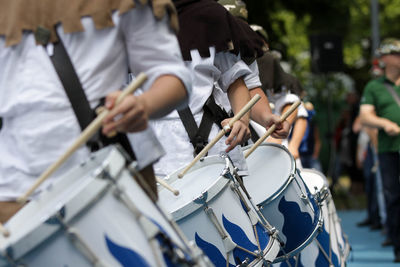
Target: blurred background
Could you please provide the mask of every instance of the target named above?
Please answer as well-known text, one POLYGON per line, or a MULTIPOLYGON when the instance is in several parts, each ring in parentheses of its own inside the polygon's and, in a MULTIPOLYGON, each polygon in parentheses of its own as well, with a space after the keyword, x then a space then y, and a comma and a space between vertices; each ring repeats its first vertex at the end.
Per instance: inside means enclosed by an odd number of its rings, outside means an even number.
POLYGON ((400 37, 400 28, 397 24, 400 20, 400 6, 398 0, 282 0, 278 1, 266 0, 245 0, 248 11, 248 23, 262 25, 268 34, 270 49, 280 51, 282 65, 286 71, 298 77, 302 83, 306 92, 304 99, 310 101, 314 104, 316 112, 316 123, 319 128, 322 145, 320 159, 325 174, 331 179, 334 175, 339 175, 339 181, 334 188, 335 193, 339 196, 343 194, 351 199, 336 197, 338 208, 362 208, 365 204, 363 198, 363 179, 361 169, 356 166, 356 155, 358 134, 351 130, 351 126, 358 113, 360 96, 366 83, 372 78, 381 74, 378 63, 373 52, 384 37, 400 37), (345 162, 345 168, 338 169, 338 161, 345 162), (347 194, 350 189, 352 194, 347 194))

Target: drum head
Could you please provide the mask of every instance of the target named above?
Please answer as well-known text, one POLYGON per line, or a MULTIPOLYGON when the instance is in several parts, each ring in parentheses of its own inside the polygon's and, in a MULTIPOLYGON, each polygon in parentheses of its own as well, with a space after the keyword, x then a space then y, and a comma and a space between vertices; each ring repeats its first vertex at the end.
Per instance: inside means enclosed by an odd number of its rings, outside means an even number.
POLYGON ((300 173, 300 175, 306 185, 307 186, 311 193, 315 194, 316 193, 315 186, 317 189, 317 191, 321 191, 324 187, 328 187, 329 186, 328 182, 326 178, 323 174, 316 170, 312 169, 302 169, 300 173))
MULTIPOLYGON (((255 203, 260 203, 268 199, 280 190, 287 182, 291 174, 294 174, 295 166, 294 160, 290 153, 282 146, 275 144, 261 144, 247 159, 247 163, 249 170, 249 177, 243 177, 246 188, 251 192, 261 192, 258 194, 253 194, 252 197, 255 203)), ((248 146, 243 150, 247 151, 252 146, 248 146)))
MULTIPOLYGON (((160 188, 159 195, 160 202, 168 211, 172 213, 183 208, 185 206, 189 204, 204 193, 210 191, 211 189, 216 183, 221 181, 220 177, 226 165, 225 160, 219 156, 209 156, 198 162, 195 165, 182 179, 178 178, 178 174, 184 169, 184 167, 167 176, 166 180, 170 185, 181 192, 177 197, 169 191, 163 188, 160 188)), ((227 183, 228 179, 224 179, 222 182, 227 183)), ((212 197, 209 193, 208 200, 212 197)))

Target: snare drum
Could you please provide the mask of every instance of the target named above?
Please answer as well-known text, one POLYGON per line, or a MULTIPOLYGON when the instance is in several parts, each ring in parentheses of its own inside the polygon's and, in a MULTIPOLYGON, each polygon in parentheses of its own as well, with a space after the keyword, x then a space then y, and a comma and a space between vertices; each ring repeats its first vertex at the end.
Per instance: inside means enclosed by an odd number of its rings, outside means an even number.
POLYGON ((0 237, 0 266, 59 266, 185 266, 199 265, 204 266, 209 266, 208 262, 196 254, 194 250, 179 234, 163 212, 151 201, 135 181, 126 167, 126 160, 122 153, 115 147, 109 147, 98 152, 80 166, 73 169, 46 189, 36 198, 32 200, 13 217, 9 220, 5 226, 11 233, 8 238, 0 237))
MULTIPOLYGON (((259 209, 264 218, 279 230, 279 236, 284 245, 275 262, 282 261, 297 254, 313 240, 318 233, 322 223, 322 215, 319 206, 312 196, 298 173, 294 159, 288 150, 281 145, 264 143, 260 145, 247 159, 250 176, 243 178, 245 186, 250 194, 252 201, 259 209)), ((247 146, 244 151, 249 150, 251 146, 247 146)))
POLYGON ((196 243, 216 266, 235 266, 243 264, 250 266, 260 266, 266 262, 272 262, 275 258, 279 251, 279 243, 275 238, 268 227, 262 224, 254 209, 249 205, 247 200, 235 181, 233 173, 234 169, 229 159, 225 156, 215 156, 206 157, 200 161, 181 179, 176 177, 183 168, 166 177, 167 182, 180 191, 180 195, 176 196, 164 189, 160 188, 159 193, 159 201, 172 215, 189 240, 194 240, 196 243))
POLYGON ((324 225, 323 230, 312 244, 301 252, 302 261, 308 260, 308 262, 315 262, 319 264, 313 266, 344 266, 349 253, 350 248, 346 238, 342 231, 340 223, 330 191, 328 182, 325 176, 319 171, 312 169, 303 169, 300 174, 302 178, 314 196, 320 203, 324 220, 324 225))

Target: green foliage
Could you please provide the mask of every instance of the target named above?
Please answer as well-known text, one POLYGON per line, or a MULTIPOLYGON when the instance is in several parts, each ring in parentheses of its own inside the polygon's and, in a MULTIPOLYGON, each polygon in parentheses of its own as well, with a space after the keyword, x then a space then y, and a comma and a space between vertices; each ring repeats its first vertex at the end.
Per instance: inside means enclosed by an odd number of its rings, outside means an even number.
MULTIPOLYGON (((263 26, 266 30, 270 38, 270 48, 281 51, 284 60, 290 64, 292 74, 298 77, 303 84, 308 94, 308 99, 313 101, 318 114, 318 119, 322 132, 323 145, 322 149, 325 153, 329 150, 327 145, 330 141, 332 130, 336 122, 337 116, 346 105, 345 96, 350 90, 361 94, 365 85, 370 78, 371 56, 371 0, 282 0, 278 1, 266 0, 245 0, 249 11, 249 22, 263 26), (309 36, 321 33, 333 33, 339 35, 343 38, 343 59, 345 66, 343 74, 331 74, 323 76, 311 74, 311 65, 309 36)), ((400 38, 400 28, 398 24, 400 20, 400 7, 399 0, 379 0, 379 18, 381 39, 388 37, 395 37, 400 38)), ((324 160, 325 170, 328 155, 324 155, 324 160)))

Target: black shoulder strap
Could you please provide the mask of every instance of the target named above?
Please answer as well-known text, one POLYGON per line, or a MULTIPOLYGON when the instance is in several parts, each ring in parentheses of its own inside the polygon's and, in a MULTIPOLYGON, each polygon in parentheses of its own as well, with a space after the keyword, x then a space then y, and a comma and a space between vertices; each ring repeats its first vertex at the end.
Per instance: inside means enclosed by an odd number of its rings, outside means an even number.
POLYGON ((256 142, 260 137, 254 128, 250 123, 249 126, 249 127, 251 135, 251 140, 254 142, 252 143, 256 143, 256 142))
MULTIPOLYGON (((60 37, 58 37, 59 41, 54 44, 54 51, 50 58, 57 73, 73 109, 75 115, 79 123, 81 130, 84 130, 91 122, 95 118, 95 113, 91 108, 75 70, 73 65, 60 37)), ((136 158, 134 152, 126 135, 119 133, 113 138, 109 139, 98 132, 86 144, 92 152, 99 149, 103 146, 112 143, 120 143, 131 157, 134 161, 136 158)))
POLYGON ((400 108, 400 97, 393 87, 388 82, 384 82, 384 85, 388 91, 392 96, 400 108))
POLYGON ((214 121, 218 126, 221 130, 222 128, 221 122, 225 119, 230 117, 228 113, 225 110, 215 103, 215 100, 212 94, 207 100, 204 107, 203 106, 203 110, 209 112, 212 116, 214 121))
POLYGON ((212 127, 213 121, 211 116, 208 112, 204 112, 199 128, 196 123, 193 115, 189 107, 186 108, 178 111, 178 113, 187 133, 192 144, 194 148, 194 151, 196 155, 208 144, 208 138, 212 127))
POLYGON ((79 79, 72 64, 63 44, 59 38, 60 41, 54 44, 54 53, 50 57, 56 71, 63 86, 72 106, 74 112, 81 128, 83 130, 88 126, 93 119, 94 115, 93 111, 90 106, 79 79))
POLYGON ((203 116, 199 128, 196 123, 193 115, 189 107, 182 110, 178 111, 178 113, 187 133, 197 155, 208 143, 208 139, 213 123, 216 123, 222 130, 221 121, 229 117, 227 112, 217 105, 212 95, 211 95, 206 102, 203 108, 203 116))

